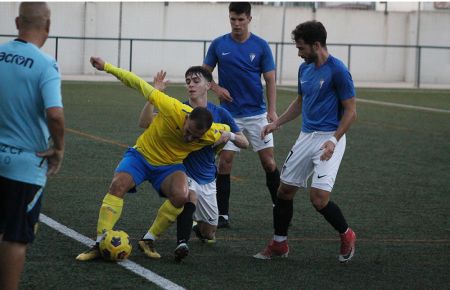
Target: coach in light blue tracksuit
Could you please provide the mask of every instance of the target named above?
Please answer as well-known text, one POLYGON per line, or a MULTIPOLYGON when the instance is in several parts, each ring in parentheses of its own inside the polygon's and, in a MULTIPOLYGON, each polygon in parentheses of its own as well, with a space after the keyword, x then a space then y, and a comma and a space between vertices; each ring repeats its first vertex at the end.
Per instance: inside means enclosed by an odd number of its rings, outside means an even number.
POLYGON ((19 33, 18 38, 0 46, 0 237, 0 289, 17 289, 24 263, 27 244, 35 239, 35 228, 40 212, 42 191, 48 175, 55 174, 59 171, 64 153, 64 118, 62 106, 60 75, 55 60, 40 51, 48 36, 50 24, 50 10, 45 2, 21 3, 16 23, 19 33), (53 140, 53 146, 49 147, 49 138, 53 140))
MULTIPOLYGON (((263 168, 266 174, 266 184, 269 190, 273 205, 276 200, 276 192, 280 182, 279 174, 274 157, 274 142, 272 134, 268 134, 264 139, 260 138, 261 129, 269 122, 273 122, 278 118, 276 112, 276 98, 275 65, 271 50, 266 41, 250 32, 248 26, 252 19, 251 12, 251 6, 249 2, 232 2, 229 6, 229 18, 232 29, 231 33, 216 38, 209 47, 203 66, 211 71, 218 65, 219 86, 213 82, 211 89, 218 95, 221 105, 231 113, 237 124, 246 135, 253 147, 253 151, 257 152, 263 168), (264 91, 261 81, 261 74, 266 82, 267 107, 264 98, 264 91)), ((229 226, 228 216, 229 212, 230 182, 230 175, 235 153, 240 150, 229 141, 220 155, 219 172, 217 179, 217 196, 219 211, 219 228, 229 226)))

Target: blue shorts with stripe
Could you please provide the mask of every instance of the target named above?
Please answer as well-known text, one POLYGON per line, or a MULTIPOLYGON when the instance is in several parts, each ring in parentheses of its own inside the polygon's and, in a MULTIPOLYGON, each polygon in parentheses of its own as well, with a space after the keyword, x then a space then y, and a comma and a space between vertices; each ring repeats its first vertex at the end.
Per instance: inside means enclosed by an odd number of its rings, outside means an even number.
POLYGON ((39 185, 36 185, 10 179, 0 176, 0 234, 3 234, 3 240, 6 241, 27 244, 33 242, 34 240, 41 207, 41 202, 43 187, 39 185))
MULTIPOLYGON (((176 171, 180 171, 187 172, 183 164, 178 164, 159 166, 154 166, 149 163, 135 148, 128 148, 124 154, 122 159, 117 167, 115 171, 116 173, 123 172, 130 174, 132 177, 136 186, 147 180, 151 183, 154 189, 158 192, 160 196, 165 197, 167 196, 161 191, 161 185, 165 178, 176 171)), ((136 192, 135 187, 128 192, 136 192)))

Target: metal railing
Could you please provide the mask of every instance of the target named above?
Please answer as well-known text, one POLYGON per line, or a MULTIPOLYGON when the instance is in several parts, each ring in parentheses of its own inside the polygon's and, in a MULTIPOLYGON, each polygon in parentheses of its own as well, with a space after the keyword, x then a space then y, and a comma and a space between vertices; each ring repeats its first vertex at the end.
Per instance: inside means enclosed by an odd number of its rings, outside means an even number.
MULTIPOLYGON (((59 45, 61 40, 87 40, 104 41, 129 42, 129 58, 128 67, 130 71, 133 69, 133 44, 137 42, 164 42, 187 43, 201 43, 203 48, 203 60, 206 55, 207 49, 207 44, 211 42, 211 40, 172 39, 131 38, 96 37, 81 37, 59 36, 50 36, 49 39, 55 39, 55 51, 54 58, 58 61, 59 51, 59 45)), ((350 71, 351 67, 352 53, 352 48, 357 47, 397 48, 408 48, 416 50, 416 56, 415 60, 416 64, 415 81, 415 87, 419 88, 421 84, 421 68, 422 54, 423 50, 428 49, 450 50, 449 46, 412 45, 399 45, 377 44, 361 44, 339 43, 328 43, 327 46, 336 46, 347 47, 347 65, 350 71)), ((278 65, 278 60, 283 58, 283 52, 280 47, 287 46, 293 46, 293 42, 269 42, 269 45, 275 46, 275 53, 274 57, 276 65, 279 71, 277 79, 279 83, 282 81, 281 77, 283 68, 278 65)), ((14 38, 18 36, 14 35, 0 35, 0 37, 9 37, 14 38)))

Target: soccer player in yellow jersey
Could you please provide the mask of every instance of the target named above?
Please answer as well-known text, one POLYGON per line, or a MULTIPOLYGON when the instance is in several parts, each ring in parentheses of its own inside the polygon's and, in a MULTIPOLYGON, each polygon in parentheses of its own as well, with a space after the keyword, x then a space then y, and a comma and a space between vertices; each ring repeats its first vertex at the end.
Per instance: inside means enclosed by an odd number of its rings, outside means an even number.
POLYGON ((104 198, 99 213, 96 244, 89 250, 78 255, 75 259, 83 261, 95 259, 100 256, 98 245, 105 231, 113 228, 122 213, 124 195, 146 180, 151 182, 156 191, 168 198, 159 209, 154 222, 148 231, 139 242, 139 246, 148 257, 159 258, 159 254, 154 250, 153 240, 166 230, 183 210, 183 206, 188 200, 188 184, 183 161, 190 152, 198 150, 205 146, 227 142, 231 136, 229 126, 224 124, 217 124, 212 122, 212 115, 206 108, 198 107, 194 109, 161 92, 131 72, 118 68, 97 57, 91 57, 90 62, 96 69, 107 72, 115 76, 126 85, 139 91, 159 112, 151 124, 137 140, 136 145, 126 151, 116 170, 108 192, 104 198))

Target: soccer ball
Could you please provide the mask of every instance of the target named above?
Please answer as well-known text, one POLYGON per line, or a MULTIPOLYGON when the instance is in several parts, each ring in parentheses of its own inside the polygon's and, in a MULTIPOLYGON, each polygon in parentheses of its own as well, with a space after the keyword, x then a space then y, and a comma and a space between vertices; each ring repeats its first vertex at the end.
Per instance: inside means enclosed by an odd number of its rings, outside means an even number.
POLYGON ((100 242, 99 247, 101 255, 105 260, 114 262, 119 261, 125 260, 131 253, 132 247, 127 233, 123 231, 107 230, 103 238, 100 242))

